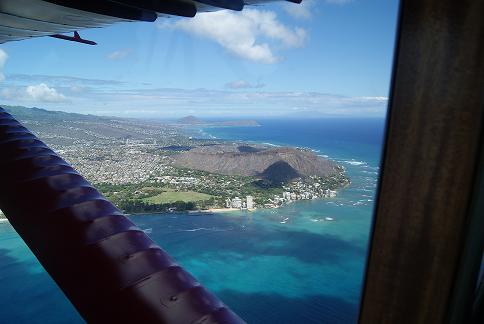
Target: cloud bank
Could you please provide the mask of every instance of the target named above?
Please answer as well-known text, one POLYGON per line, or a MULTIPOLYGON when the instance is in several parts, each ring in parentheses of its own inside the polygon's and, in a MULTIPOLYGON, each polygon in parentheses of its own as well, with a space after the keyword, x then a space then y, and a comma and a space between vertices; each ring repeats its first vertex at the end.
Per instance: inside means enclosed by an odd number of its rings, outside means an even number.
POLYGON ((170 28, 182 30, 190 34, 209 39, 217 43, 229 52, 238 57, 256 62, 270 64, 280 61, 281 57, 274 52, 274 47, 281 47, 294 48, 303 46, 307 37, 307 33, 304 29, 297 27, 288 27, 278 20, 277 16, 274 12, 254 9, 247 9, 239 13, 228 11, 221 11, 199 14, 192 19, 181 19, 174 22, 164 22, 159 24, 159 28, 170 28))
POLYGON ((48 86, 44 83, 41 83, 36 85, 31 85, 24 87, 11 87, 5 88, 0 91, 0 98, 22 102, 23 101, 33 102, 48 103, 63 102, 68 101, 66 97, 55 89, 48 86))
POLYGON ((0 98, 3 104, 21 105, 27 103, 32 103, 44 108, 73 112, 126 117, 151 118, 174 118, 191 114, 210 117, 278 117, 289 116, 307 118, 331 116, 350 117, 382 117, 386 114, 387 98, 379 96, 346 96, 319 92, 297 91, 265 91, 261 84, 254 84, 242 79, 227 83, 224 90, 196 89, 157 88, 146 85, 129 84, 108 80, 84 79, 75 77, 35 75, 29 77, 24 75, 9 75, 0 92, 0 98))

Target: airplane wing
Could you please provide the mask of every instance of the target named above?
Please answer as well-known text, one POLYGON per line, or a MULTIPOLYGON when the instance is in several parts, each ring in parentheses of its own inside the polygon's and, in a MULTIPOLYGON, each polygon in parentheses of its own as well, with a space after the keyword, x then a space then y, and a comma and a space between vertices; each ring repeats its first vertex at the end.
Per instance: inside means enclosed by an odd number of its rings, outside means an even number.
MULTIPOLYGON (((159 17, 177 16, 188 17, 193 17, 199 12, 213 11, 224 9, 240 11, 247 5, 256 5, 280 0, 137 0, 4 0, 0 0, 0 43, 44 36, 66 33, 88 28, 98 28, 120 22, 133 21, 142 21, 153 22, 159 17)), ((285 0, 290 2, 299 3, 303 0, 285 0)))

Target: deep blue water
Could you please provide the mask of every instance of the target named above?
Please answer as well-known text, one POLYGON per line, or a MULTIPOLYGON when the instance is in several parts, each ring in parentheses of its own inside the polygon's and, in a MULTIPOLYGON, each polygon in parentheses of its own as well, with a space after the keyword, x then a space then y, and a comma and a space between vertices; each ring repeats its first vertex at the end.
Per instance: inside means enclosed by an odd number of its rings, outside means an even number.
POLYGON ((209 128, 202 131, 220 139, 244 140, 281 145, 288 145, 308 147, 326 153, 331 154, 331 158, 342 159, 359 159, 367 162, 374 166, 378 165, 379 161, 384 129, 384 118, 360 118, 356 119, 350 118, 328 118, 324 119, 299 119, 257 120, 262 127, 233 127, 209 128))
MULTIPOLYGON (((152 230, 150 236, 171 254, 203 283, 249 323, 356 323, 373 207, 373 200, 376 187, 383 129, 383 120, 371 119, 327 119, 323 120, 260 120, 262 127, 213 128, 200 130, 200 136, 242 140, 308 147, 344 166, 352 180, 352 184, 339 192, 337 198, 295 203, 281 209, 206 215, 173 214, 136 216, 131 218, 142 228, 152 230), (332 217, 335 221, 326 221, 324 217, 332 217)), ((9 225, 3 222, 0 226, 0 322, 35 323, 49 323, 82 322, 78 316, 9 225)))

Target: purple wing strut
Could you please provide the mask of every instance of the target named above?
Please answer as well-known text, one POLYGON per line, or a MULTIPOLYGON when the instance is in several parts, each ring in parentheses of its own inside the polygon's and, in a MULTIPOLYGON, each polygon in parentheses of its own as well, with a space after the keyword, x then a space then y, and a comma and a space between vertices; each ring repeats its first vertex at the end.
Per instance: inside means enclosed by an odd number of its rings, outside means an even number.
POLYGON ((42 264, 87 322, 96 323, 245 323, 241 319, 201 285, 104 197, 66 162, 4 110, 0 107, 0 207, 13 226, 42 264))

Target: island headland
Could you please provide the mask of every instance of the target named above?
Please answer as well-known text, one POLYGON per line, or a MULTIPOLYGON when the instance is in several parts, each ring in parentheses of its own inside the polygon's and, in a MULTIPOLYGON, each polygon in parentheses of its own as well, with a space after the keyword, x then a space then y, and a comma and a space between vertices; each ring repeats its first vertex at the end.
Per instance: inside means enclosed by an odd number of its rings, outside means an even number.
POLYGON ((142 213, 188 211, 252 210, 256 208, 276 208, 298 200, 323 199, 335 197, 338 190, 351 183, 343 167, 304 148, 283 147, 210 138, 198 138, 198 129, 210 127, 255 127, 261 125, 252 120, 206 121, 190 116, 174 121, 148 121, 50 111, 39 108, 4 107, 15 116, 90 181, 110 200, 127 213, 142 213))

